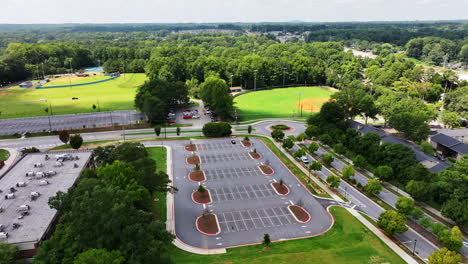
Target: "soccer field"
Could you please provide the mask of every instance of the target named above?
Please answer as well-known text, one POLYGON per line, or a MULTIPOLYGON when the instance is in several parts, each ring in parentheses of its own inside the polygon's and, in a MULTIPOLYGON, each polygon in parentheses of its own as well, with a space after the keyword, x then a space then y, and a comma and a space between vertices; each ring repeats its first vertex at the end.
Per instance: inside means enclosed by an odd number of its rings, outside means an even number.
POLYGON ((298 117, 299 110, 302 109, 302 117, 306 116, 311 112, 315 112, 319 111, 322 104, 327 101, 334 92, 332 89, 324 87, 298 87, 294 88, 285 88, 261 91, 253 92, 238 96, 234 99, 236 107, 239 109, 242 121, 265 118, 286 118, 298 117))
MULTIPOLYGON (((92 108, 93 104, 100 107, 101 111, 134 109, 134 99, 137 89, 147 78, 145 74, 126 74, 120 77, 110 81, 90 85, 73 87, 45 89, 23 88, 16 87, 0 90, 0 118, 16 118, 48 115, 45 110, 50 104, 54 115, 92 112, 97 111, 92 108), (78 99, 72 100, 73 96, 78 99)), ((78 83, 83 80, 77 80, 78 83)))

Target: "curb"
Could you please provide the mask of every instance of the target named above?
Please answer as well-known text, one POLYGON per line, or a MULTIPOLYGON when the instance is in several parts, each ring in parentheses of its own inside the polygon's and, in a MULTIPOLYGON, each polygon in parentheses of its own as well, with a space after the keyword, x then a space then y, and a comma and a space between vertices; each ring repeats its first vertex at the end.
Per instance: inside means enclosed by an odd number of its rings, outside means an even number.
POLYGON ((194 198, 194 194, 198 191, 194 191, 191 195, 192 201, 198 204, 205 205, 207 205, 213 203, 213 200, 212 200, 210 191, 207 188, 206 190, 208 193, 210 198, 210 202, 206 203, 197 202, 194 198))
MULTIPOLYGON (((310 215, 303 207, 299 206, 297 207, 300 207, 303 211, 307 213, 308 217, 308 218, 306 221, 302 221, 297 218, 290 208, 293 205, 290 205, 287 207, 289 211, 295 219, 297 222, 302 223, 306 223, 310 221, 311 220, 311 216, 310 215)), ((295 206, 297 206, 296 204, 295 206)))

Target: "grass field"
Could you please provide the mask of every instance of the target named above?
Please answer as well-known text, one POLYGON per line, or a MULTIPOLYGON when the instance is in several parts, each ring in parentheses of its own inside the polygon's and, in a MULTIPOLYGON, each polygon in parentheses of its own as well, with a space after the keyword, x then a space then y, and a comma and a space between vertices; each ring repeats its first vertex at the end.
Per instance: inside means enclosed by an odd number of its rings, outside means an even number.
POLYGON ((4 149, 0 149, 0 161, 5 160, 7 160, 9 156, 9 152, 8 151, 4 149))
MULTIPOLYGON (((99 100, 100 111, 134 109, 134 98, 136 93, 137 87, 144 83, 147 78, 144 74, 124 74, 126 75, 110 81, 91 85, 73 87, 44 89, 22 88, 17 87, 0 90, 0 118, 15 118, 48 115, 45 111, 51 102, 53 114, 67 114, 91 112, 96 111, 91 108, 93 104, 97 105, 99 100), (79 100, 72 100, 72 97, 77 97, 79 100)), ((106 76, 94 76, 90 78, 110 78, 106 76)), ((89 79, 84 82, 92 81, 89 79)), ((74 82, 83 81, 85 79, 74 82)))
POLYGON ((312 112, 319 111, 321 105, 328 100, 333 93, 332 89, 319 87, 299 87, 295 88, 285 88, 253 92, 238 96, 234 100, 239 111, 243 121, 255 119, 268 118, 276 118, 293 117, 298 117, 298 110, 302 108, 303 115, 312 112), (298 93, 301 93, 300 102, 298 93))
MULTIPOLYGON (((405 262, 389 248, 376 236, 364 226, 353 216, 343 208, 334 207, 330 209, 335 218, 335 223, 332 229, 324 235, 312 238, 273 243, 270 250, 264 250, 262 245, 247 246, 238 248, 228 249, 226 254, 214 255, 199 255, 188 253, 170 244, 170 254, 175 264, 241 264, 246 263, 253 264, 280 263, 278 264, 302 263, 306 264, 313 263, 327 264, 346 263, 354 264, 369 263, 388 263, 397 264, 405 262)), ((165 170, 166 162, 166 150, 161 147, 148 148, 151 158, 156 159, 158 170, 165 170)), ((166 219, 166 214, 165 195, 156 196, 160 200, 154 204, 153 212, 161 219, 166 219)))

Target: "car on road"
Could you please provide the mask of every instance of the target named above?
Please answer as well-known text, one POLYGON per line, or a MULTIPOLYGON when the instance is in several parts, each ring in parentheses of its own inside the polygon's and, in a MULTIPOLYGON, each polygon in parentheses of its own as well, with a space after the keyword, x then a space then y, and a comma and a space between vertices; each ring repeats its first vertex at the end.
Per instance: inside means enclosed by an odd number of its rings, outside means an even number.
POLYGON ((231 140, 231 144, 235 145, 236 143, 236 141, 235 140, 231 140))
POLYGON ((311 162, 310 161, 306 155, 305 155, 301 157, 300 156, 301 161, 306 165, 307 165, 311 162))

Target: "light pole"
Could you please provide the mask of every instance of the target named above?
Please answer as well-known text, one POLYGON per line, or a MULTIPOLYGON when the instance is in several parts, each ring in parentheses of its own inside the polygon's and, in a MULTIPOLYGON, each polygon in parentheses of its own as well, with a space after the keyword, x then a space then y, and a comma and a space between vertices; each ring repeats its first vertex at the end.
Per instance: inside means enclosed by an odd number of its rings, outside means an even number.
POLYGON ((257 71, 259 70, 254 70, 254 90, 256 91, 257 90, 256 85, 256 81, 257 71))
POLYGON ((299 99, 298 104, 299 109, 298 111, 298 116, 300 111, 300 115, 302 118, 302 112, 301 101, 301 97, 302 93, 300 92, 298 92, 299 99))
POLYGON ((413 253, 412 251, 413 256, 415 256, 415 252, 417 241, 417 239, 415 239, 414 242, 413 253))

